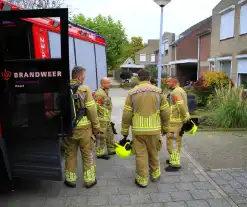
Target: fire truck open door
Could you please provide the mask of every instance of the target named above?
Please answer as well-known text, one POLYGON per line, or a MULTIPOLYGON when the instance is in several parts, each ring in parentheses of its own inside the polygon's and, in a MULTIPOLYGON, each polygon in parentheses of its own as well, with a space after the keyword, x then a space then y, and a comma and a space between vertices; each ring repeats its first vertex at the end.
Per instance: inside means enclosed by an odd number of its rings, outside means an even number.
MULTIPOLYGON (((0 55, 0 114, 0 118, 2 129, 2 135, 0 143, 0 152, 2 159, 2 163, 6 163, 4 167, 10 179, 15 178, 57 180, 62 180, 62 171, 60 149, 60 138, 71 133, 71 118, 69 96, 69 77, 68 26, 68 9, 47 9, 43 10, 28 10, 6 11, 0 12, 0 44, 1 48, 0 55), (6 60, 4 53, 5 42, 4 41, 4 22, 19 20, 23 18, 36 18, 38 17, 59 17, 61 24, 61 58, 57 59, 24 59, 6 60)), ((0 166, 0 172, 3 168, 0 166)))

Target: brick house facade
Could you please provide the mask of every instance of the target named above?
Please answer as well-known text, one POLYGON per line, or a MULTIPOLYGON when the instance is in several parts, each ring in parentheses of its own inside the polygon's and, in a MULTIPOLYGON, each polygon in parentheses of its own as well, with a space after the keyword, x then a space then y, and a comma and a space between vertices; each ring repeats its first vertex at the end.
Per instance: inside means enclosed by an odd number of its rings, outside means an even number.
POLYGON ((199 50, 198 55, 198 71, 199 71, 197 79, 203 75, 203 73, 209 70, 209 66, 208 59, 210 58, 211 46, 211 29, 208 29, 202 32, 197 34, 198 40, 198 52, 199 50))
POLYGON ((247 83, 247 0, 221 0, 216 6, 213 10, 212 21, 211 44, 211 57, 209 58, 209 62, 212 70, 222 71, 227 73, 237 85, 239 85, 245 82, 247 83))
MULTIPOLYGON (((198 54, 199 50, 198 37, 198 33, 201 33, 207 30, 211 29, 211 22, 212 18, 210 17, 202 21, 191 27, 181 34, 179 35, 179 39, 176 41, 172 43, 172 56, 173 60, 169 63, 171 66, 171 70, 174 70, 173 74, 175 74, 179 80, 181 85, 184 85, 186 81, 196 81, 200 73, 200 69, 198 66, 198 54)), ((204 47, 201 48, 204 49, 204 47)))

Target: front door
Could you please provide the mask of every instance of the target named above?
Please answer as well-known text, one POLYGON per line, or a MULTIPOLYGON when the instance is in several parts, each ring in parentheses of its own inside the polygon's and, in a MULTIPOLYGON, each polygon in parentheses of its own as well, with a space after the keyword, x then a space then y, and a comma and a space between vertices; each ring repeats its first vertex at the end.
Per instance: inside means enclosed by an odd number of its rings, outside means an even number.
MULTIPOLYGON (((7 159, 5 164, 9 167, 12 177, 23 178, 54 180, 62 180, 62 172, 60 150, 60 138, 71 133, 71 118, 69 100, 69 67, 68 32, 68 9, 49 9, 47 10, 30 10, 4 11, 0 12, 0 44, 1 48, 0 55, 0 73, 1 77, 0 84, 0 104, 1 112, 0 117, 3 127, 3 135, 5 152, 3 153, 7 159), (16 24, 24 18, 37 18, 40 17, 60 17, 61 27, 61 58, 57 59, 34 59, 31 55, 29 59, 12 59, 6 56, 6 47, 10 47, 6 43, 5 37, 10 35, 3 35, 7 32, 6 25, 6 21, 10 21, 16 24)), ((15 45, 20 52, 20 45, 15 45)))

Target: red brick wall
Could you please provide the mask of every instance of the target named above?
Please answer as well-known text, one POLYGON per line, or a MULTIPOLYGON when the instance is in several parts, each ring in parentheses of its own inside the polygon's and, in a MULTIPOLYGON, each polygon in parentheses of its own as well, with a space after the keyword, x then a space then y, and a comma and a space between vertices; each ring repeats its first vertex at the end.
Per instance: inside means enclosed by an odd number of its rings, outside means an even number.
POLYGON ((160 53, 155 53, 155 63, 158 64, 159 54, 160 53))
POLYGON ((199 74, 199 79, 203 74, 204 72, 209 71, 209 66, 204 66, 206 67, 200 67, 199 74))
POLYGON ((209 32, 209 34, 201 36, 200 39, 200 61, 208 61, 208 60, 210 57, 211 41, 211 35, 209 32))
POLYGON ((172 49, 172 58, 171 56, 172 60, 175 60, 175 49, 176 51, 175 47, 171 47, 172 49))
POLYGON ((202 32, 206 30, 211 28, 211 22, 205 24, 199 29, 194 31, 189 35, 187 36, 178 44, 177 49, 177 60, 188 59, 197 59, 198 57, 198 39, 197 34, 202 32))

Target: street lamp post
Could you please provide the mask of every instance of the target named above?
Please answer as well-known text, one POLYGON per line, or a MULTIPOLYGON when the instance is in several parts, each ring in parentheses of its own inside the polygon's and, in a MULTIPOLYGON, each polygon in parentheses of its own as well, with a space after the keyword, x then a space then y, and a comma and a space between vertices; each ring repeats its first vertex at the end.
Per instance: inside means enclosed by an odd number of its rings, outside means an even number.
POLYGON ((161 7, 160 27, 160 35, 159 50, 158 67, 158 86, 160 89, 161 85, 161 81, 162 65, 162 44, 163 28, 163 9, 167 4, 171 2, 171 0, 155 0, 153 1, 161 7))

